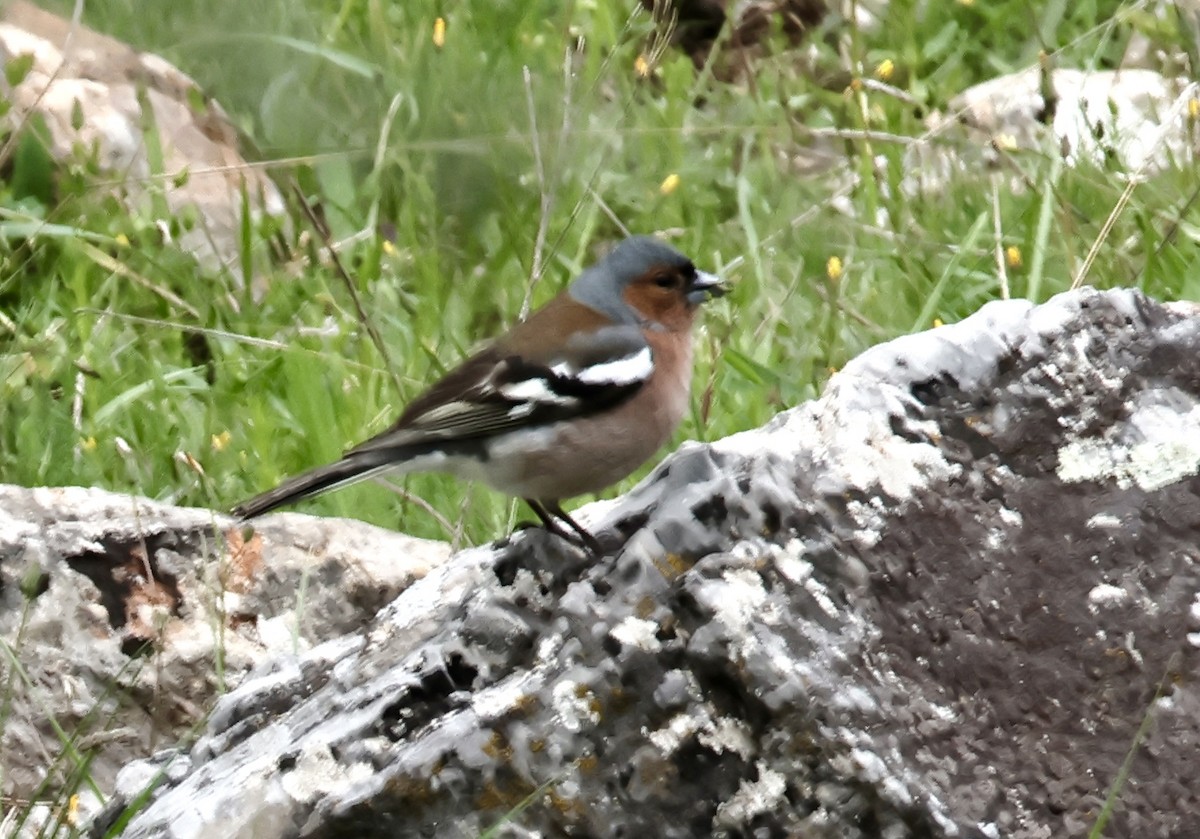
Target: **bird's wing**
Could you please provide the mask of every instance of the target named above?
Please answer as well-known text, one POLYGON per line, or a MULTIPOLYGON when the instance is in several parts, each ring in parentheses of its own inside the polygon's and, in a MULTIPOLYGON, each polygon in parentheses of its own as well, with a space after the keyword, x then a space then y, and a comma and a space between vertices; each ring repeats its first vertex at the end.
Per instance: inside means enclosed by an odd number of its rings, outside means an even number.
POLYGON ((653 373, 653 352, 638 327, 621 324, 574 335, 563 343, 561 349, 538 362, 496 345, 468 359, 413 402, 391 428, 350 450, 349 454, 403 446, 477 440, 523 427, 534 427, 591 414, 619 403, 640 389, 653 373))

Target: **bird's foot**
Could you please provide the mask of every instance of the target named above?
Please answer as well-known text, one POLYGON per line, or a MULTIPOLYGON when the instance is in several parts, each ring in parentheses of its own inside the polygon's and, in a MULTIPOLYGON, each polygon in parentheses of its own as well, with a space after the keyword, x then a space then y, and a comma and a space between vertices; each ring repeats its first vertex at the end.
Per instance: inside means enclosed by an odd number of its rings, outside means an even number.
POLYGON ((584 548, 592 557, 596 558, 604 555, 604 551, 599 541, 590 533, 575 521, 556 503, 541 502, 525 499, 541 520, 542 528, 574 545, 584 548))

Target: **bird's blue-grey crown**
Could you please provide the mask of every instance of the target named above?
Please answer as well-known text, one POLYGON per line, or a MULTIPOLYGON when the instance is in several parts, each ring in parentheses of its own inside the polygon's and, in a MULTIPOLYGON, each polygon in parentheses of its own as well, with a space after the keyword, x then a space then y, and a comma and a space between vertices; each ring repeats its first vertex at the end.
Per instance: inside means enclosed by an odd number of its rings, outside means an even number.
POLYGON ((637 236, 624 239, 601 261, 585 270, 570 286, 570 294, 576 300, 608 316, 616 323, 636 324, 637 314, 624 304, 621 294, 626 285, 657 266, 682 269, 694 276, 688 278, 697 290, 703 290, 706 294, 720 285, 716 277, 696 270, 689 259, 667 245, 651 237, 637 236))

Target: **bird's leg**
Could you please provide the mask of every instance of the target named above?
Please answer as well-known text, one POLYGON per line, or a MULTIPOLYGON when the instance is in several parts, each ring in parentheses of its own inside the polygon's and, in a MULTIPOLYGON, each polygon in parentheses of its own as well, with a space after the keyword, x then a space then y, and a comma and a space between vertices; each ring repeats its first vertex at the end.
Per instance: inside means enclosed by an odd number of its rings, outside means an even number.
POLYGON ((566 532, 545 508, 541 503, 533 499, 526 498, 525 501, 541 521, 543 528, 557 536, 570 541, 574 541, 572 534, 566 532))
POLYGON ((600 556, 603 552, 598 541, 585 529, 571 518, 561 507, 557 502, 543 502, 532 499, 525 499, 527 503, 535 513, 542 521, 547 530, 568 541, 581 543, 590 552, 596 556, 600 556), (569 527, 570 531, 562 527, 564 523, 569 527))
POLYGON ((584 546, 595 556, 600 556, 604 553, 597 539, 580 525, 564 510, 558 502, 543 502, 544 508, 552 515, 565 524, 578 535, 584 546))

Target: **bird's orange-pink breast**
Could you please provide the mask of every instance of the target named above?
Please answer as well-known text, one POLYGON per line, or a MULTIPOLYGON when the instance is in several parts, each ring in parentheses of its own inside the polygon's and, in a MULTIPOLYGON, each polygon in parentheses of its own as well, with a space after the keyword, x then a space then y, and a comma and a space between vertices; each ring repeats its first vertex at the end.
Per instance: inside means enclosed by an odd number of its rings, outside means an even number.
POLYGON ((547 501, 555 501, 601 490, 626 477, 649 459, 671 439, 689 405, 692 364, 692 349, 690 333, 648 332, 656 366, 649 380, 631 397, 612 410, 527 432, 521 438, 511 434, 508 440, 496 438, 492 453, 490 475, 480 477, 497 489, 517 496, 547 501))

